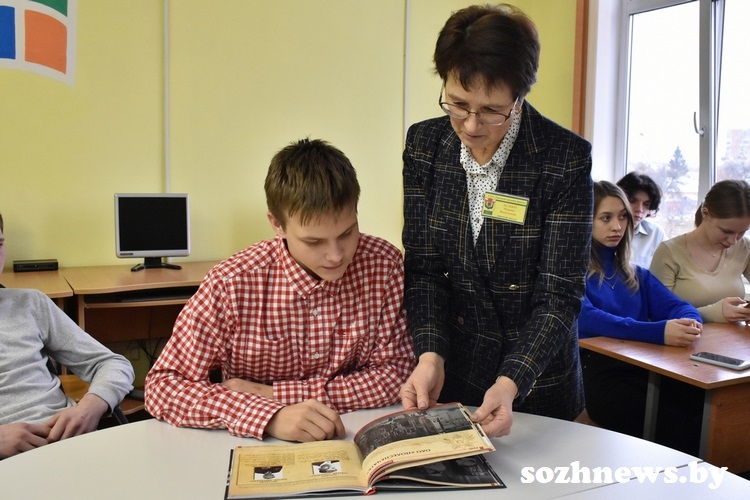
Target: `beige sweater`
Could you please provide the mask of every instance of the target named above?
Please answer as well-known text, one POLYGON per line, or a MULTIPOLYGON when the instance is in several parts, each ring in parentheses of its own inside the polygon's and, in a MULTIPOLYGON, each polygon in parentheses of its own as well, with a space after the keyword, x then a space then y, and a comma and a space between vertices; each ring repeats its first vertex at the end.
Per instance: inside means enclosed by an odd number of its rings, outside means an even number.
POLYGON ((745 237, 723 252, 718 265, 714 271, 706 271, 695 266, 687 249, 686 235, 683 234, 661 243, 654 254, 650 270, 662 283, 679 297, 693 304, 700 312, 705 322, 727 322, 722 313, 721 301, 728 297, 745 297, 745 290, 742 275, 750 279, 750 239, 745 237))

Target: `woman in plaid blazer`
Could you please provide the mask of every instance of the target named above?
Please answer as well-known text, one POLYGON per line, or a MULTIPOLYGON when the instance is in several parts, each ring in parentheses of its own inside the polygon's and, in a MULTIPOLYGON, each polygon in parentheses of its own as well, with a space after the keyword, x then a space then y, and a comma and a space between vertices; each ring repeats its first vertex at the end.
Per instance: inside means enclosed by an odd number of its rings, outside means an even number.
POLYGON ((592 192, 590 143, 540 115, 525 99, 536 78, 540 46, 535 26, 521 11, 509 5, 468 7, 453 14, 439 35, 434 56, 436 71, 443 80, 439 103, 446 116, 414 124, 408 131, 404 155, 404 242, 406 279, 405 306, 419 364, 401 391, 403 405, 425 407, 440 401, 458 401, 479 407, 473 415, 491 437, 509 434, 514 410, 573 420, 584 408, 576 326, 584 292, 584 278, 588 264, 592 217, 592 192))

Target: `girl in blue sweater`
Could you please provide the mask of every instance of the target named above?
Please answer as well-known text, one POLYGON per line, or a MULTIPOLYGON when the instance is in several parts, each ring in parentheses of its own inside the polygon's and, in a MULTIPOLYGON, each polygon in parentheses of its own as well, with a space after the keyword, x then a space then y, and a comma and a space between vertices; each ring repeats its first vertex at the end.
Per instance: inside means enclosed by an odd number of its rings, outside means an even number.
MULTIPOLYGON (((580 338, 605 335, 616 338, 685 347, 692 345, 702 332, 701 316, 695 307, 677 297, 646 269, 630 264, 630 245, 634 224, 631 208, 623 191, 613 183, 602 181, 594 183, 594 216, 592 234, 591 256, 584 300, 578 322, 580 338)), ((592 419, 603 427, 636 436, 642 436, 648 371, 583 349, 581 355, 587 411, 592 419)), ((693 412, 693 399, 701 401, 702 395, 686 385, 665 378, 662 383, 657 431, 657 442, 692 452, 692 429, 683 429, 674 419, 685 421, 684 411, 693 412)), ((700 417, 700 405, 696 416, 700 417)))

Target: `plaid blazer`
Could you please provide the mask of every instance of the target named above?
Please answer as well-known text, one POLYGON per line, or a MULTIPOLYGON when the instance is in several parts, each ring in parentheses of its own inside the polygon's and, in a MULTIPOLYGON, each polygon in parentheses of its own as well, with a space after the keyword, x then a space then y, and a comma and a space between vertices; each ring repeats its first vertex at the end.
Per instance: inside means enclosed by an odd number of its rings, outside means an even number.
POLYGON ((425 352, 438 352, 446 361, 446 380, 439 400, 481 405, 485 391, 502 375, 510 377, 520 389, 513 408, 521 411, 573 420, 584 406, 577 340, 577 320, 585 289, 585 274, 588 268, 592 220, 591 146, 587 141, 540 115, 533 107, 524 102, 521 128, 499 179, 496 191, 529 199, 526 217, 522 225, 486 218, 475 247, 470 227, 466 174, 459 160, 460 142, 447 117, 427 120, 409 127, 404 153, 404 191, 405 305, 417 356, 425 352))

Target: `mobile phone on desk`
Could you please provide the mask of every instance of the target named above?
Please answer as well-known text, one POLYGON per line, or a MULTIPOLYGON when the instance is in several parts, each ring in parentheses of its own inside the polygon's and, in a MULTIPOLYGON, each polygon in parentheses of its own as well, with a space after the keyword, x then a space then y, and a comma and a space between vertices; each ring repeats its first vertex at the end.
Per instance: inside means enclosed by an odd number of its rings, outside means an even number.
POLYGON ((709 352, 697 352, 689 357, 694 360, 712 364, 735 370, 744 370, 750 368, 750 360, 745 360, 709 352))

